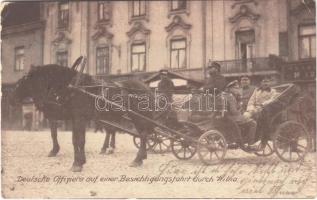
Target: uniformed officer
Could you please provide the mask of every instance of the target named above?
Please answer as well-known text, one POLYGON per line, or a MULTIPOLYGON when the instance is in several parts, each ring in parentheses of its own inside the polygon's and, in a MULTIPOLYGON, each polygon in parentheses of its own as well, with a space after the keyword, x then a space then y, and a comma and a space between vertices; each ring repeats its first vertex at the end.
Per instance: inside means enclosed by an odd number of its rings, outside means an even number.
POLYGON ((251 118, 246 117, 242 114, 240 110, 240 106, 236 98, 240 95, 241 95, 241 89, 237 80, 230 82, 226 87, 228 94, 226 97, 227 101, 228 109, 228 118, 232 119, 235 122, 241 127, 242 126, 246 127, 248 131, 248 138, 249 136, 248 143, 248 148, 251 150, 258 150, 258 149, 257 145, 252 145, 256 142, 255 139, 256 129, 257 125, 256 121, 251 118))
POLYGON ((171 79, 167 76, 168 74, 168 70, 163 69, 161 70, 160 71, 160 76, 161 80, 158 84, 158 92, 159 92, 167 98, 168 103, 171 103, 172 101, 173 92, 174 88, 174 84, 171 79))
POLYGON ((207 68, 209 76, 204 85, 204 91, 209 90, 209 93, 213 94, 215 89, 215 93, 217 94, 225 89, 226 83, 225 78, 220 72, 221 65, 220 64, 216 62, 212 62, 207 68))
POLYGON ((254 118, 256 118, 261 111, 262 111, 264 106, 268 104, 278 95, 277 91, 270 86, 271 82, 271 80, 267 77, 265 77, 261 82, 261 84, 259 88, 255 89, 248 103, 246 113, 245 111, 245 115, 249 115, 253 117, 254 118))
POLYGON ((246 75, 240 77, 240 84, 242 88, 242 99, 241 97, 242 103, 242 111, 244 112, 246 111, 249 100, 251 97, 256 87, 252 85, 251 84, 250 77, 246 75))

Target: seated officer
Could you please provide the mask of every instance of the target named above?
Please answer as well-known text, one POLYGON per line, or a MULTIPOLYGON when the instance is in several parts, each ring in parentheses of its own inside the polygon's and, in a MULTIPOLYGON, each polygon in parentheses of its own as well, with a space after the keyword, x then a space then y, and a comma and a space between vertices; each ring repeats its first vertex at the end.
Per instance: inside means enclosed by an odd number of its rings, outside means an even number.
POLYGON ((168 76, 168 70, 163 69, 159 71, 161 80, 158 84, 158 91, 167 98, 168 103, 171 103, 173 101, 172 99, 174 87, 174 83, 172 81, 168 76))
POLYGON ((236 99, 240 94, 241 96, 241 89, 237 80, 230 82, 226 87, 228 94, 226 98, 227 99, 228 111, 228 118, 229 118, 238 124, 240 127, 243 126, 247 127, 248 137, 249 137, 248 144, 248 148, 251 150, 257 150, 257 146, 252 144, 256 143, 255 142, 255 137, 257 124, 256 121, 251 118, 246 117, 241 114, 240 108, 239 104, 236 99))
POLYGON ((204 90, 209 90, 209 93, 212 94, 214 93, 214 89, 216 89, 216 94, 217 94, 225 89, 226 84, 225 77, 220 73, 220 69, 221 67, 219 63, 215 62, 212 62, 207 68, 209 76, 204 85, 204 90))
POLYGON ((242 99, 241 97, 242 103, 242 111, 244 112, 246 111, 249 100, 251 97, 255 89, 255 86, 251 85, 250 77, 246 75, 240 77, 240 84, 242 88, 242 99))
POLYGON ((275 98, 277 94, 276 90, 271 88, 270 85, 271 82, 269 78, 265 77, 261 82, 261 84, 259 88, 255 89, 248 103, 246 113, 245 111, 244 115, 254 117, 252 118, 257 118, 259 113, 262 111, 264 106, 268 104, 275 98))

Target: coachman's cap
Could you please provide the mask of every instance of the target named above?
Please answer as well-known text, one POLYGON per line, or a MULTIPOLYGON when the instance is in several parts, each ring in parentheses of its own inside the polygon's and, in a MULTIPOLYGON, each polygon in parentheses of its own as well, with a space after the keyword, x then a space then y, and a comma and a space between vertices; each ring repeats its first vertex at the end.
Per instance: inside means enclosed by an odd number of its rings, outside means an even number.
POLYGON ((235 81, 231 81, 231 82, 227 84, 226 88, 239 87, 239 83, 238 80, 233 80, 235 81))
POLYGON ((240 80, 250 80, 250 76, 246 75, 242 75, 240 78, 240 80))
POLYGON ((207 68, 209 68, 207 69, 215 68, 219 71, 220 71, 221 65, 217 62, 211 62, 213 63, 209 64, 207 68))
POLYGON ((159 72, 160 74, 167 75, 168 74, 168 70, 165 69, 161 69, 159 72))
POLYGON ((261 82, 270 82, 271 80, 271 78, 267 76, 265 76, 262 80, 261 82))

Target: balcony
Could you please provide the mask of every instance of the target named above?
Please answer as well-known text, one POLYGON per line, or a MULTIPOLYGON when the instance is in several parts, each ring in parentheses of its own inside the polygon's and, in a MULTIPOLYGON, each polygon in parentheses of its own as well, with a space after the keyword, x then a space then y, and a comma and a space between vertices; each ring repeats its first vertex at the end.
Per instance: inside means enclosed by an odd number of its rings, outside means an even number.
POLYGON ((313 59, 302 60, 284 63, 283 66, 283 78, 285 82, 311 82, 315 81, 316 77, 316 58, 311 58, 313 59))
POLYGON ((278 70, 278 67, 277 58, 273 57, 262 57, 260 58, 241 59, 235 60, 215 61, 218 62, 221 66, 221 72, 224 74, 233 74, 248 73, 252 74, 271 71, 273 72, 278 70))

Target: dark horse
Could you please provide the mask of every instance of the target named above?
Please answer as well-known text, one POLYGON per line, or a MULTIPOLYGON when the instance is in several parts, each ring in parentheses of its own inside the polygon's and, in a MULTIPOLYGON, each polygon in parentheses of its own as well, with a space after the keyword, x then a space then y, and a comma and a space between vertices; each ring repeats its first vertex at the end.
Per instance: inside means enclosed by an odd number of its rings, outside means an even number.
MULTIPOLYGON (((105 130, 106 132, 106 134, 104 142, 102 147, 100 151, 100 154, 106 154, 109 147, 110 146, 108 153, 113 153, 113 149, 115 148, 115 140, 116 132, 117 130, 113 127, 108 126, 100 123, 101 122, 96 122, 94 123, 99 125, 98 126, 99 130, 105 130)), ((51 151, 49 152, 48 157, 55 157, 58 153, 60 149, 60 145, 59 145, 57 136, 58 128, 58 124, 57 120, 48 118, 49 126, 50 126, 52 142, 53 146, 51 151)))
MULTIPOLYGON (((121 109, 116 106, 110 106, 110 109, 104 110, 96 109, 96 99, 101 93, 101 87, 91 87, 85 88, 88 92, 97 95, 94 96, 69 86, 76 76, 78 78, 78 72, 74 69, 51 64, 32 68, 24 77, 19 80, 13 95, 14 101, 21 102, 24 98, 29 97, 33 99, 36 106, 39 110, 43 112, 45 117, 52 120, 72 120, 72 138, 74 150, 74 161, 71 170, 76 172, 81 171, 86 161, 85 152, 85 140, 86 124, 91 120, 105 120, 119 122, 125 114, 131 121, 140 135, 141 145, 136 157, 130 166, 140 166, 147 157, 146 146, 147 135, 152 132, 153 126, 148 123, 144 123, 144 118, 127 111, 127 109, 121 109)), ((139 98, 129 98, 131 93, 132 97, 136 95, 147 95, 151 101, 150 103, 152 106, 154 97, 152 92, 146 85, 139 81, 133 80, 120 81, 120 87, 113 87, 114 84, 109 81, 109 86, 108 91, 111 96, 115 95, 122 96, 122 105, 129 105, 129 109, 149 118, 153 118, 153 112, 149 109, 138 109, 139 103, 139 98)), ((95 85, 96 81, 92 79, 89 75, 82 74, 80 80, 80 85, 95 85)))

